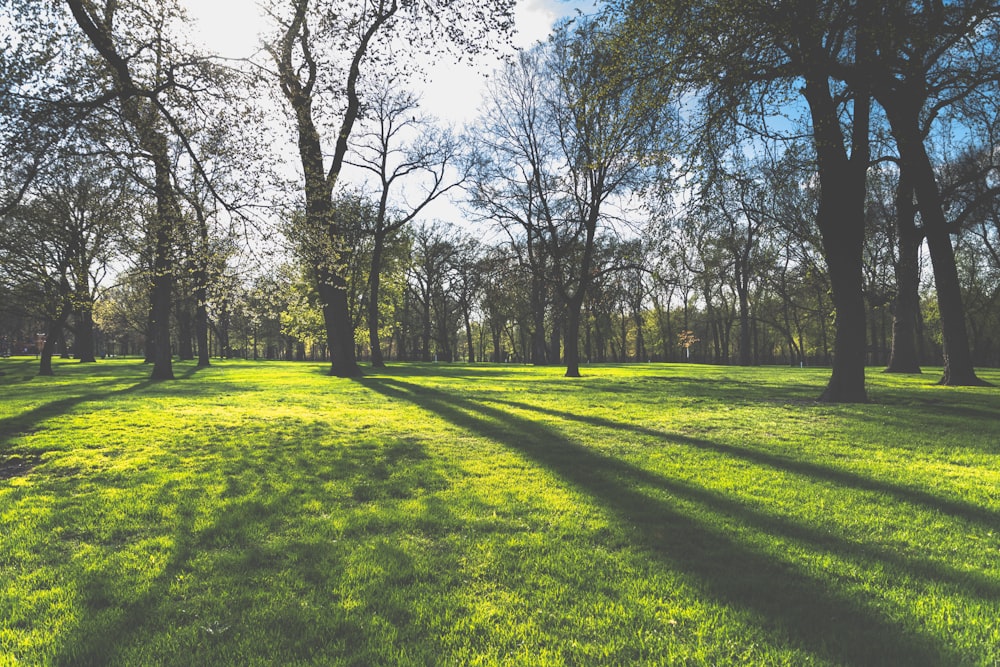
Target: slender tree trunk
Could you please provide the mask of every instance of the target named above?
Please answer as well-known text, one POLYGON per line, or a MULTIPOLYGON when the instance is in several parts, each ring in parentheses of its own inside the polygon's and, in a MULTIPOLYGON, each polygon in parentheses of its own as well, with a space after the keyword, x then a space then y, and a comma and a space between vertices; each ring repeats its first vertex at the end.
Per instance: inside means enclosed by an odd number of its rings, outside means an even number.
POLYGON ((195 315, 195 333, 198 351, 198 358, 197 367, 201 368, 210 366, 209 327, 207 305, 206 301, 207 297, 204 288, 200 287, 196 291, 196 295, 197 303, 195 315))
POLYGON ((429 292, 425 292, 423 305, 424 309, 422 315, 422 361, 427 362, 431 361, 430 343, 431 337, 431 319, 432 297, 429 292))
POLYGON ((545 333, 545 287, 539 275, 532 275, 530 301, 532 321, 531 342, 531 363, 535 365, 544 365, 547 361, 546 356, 545 333))
POLYGON ((919 307, 919 252, 922 236, 915 223, 914 193, 906 175, 901 173, 897 188, 896 205, 897 214, 896 221, 899 258, 895 268, 897 287, 892 326, 892 343, 889 362, 885 372, 902 373, 921 373, 917 344, 917 319, 919 307))
POLYGON ((463 308, 463 316, 467 342, 468 354, 468 363, 475 363, 475 359, 473 333, 471 322, 471 317, 469 308, 463 308))
POLYGON ((194 359, 193 334, 193 328, 192 315, 188 308, 189 304, 186 298, 176 305, 178 306, 176 312, 177 328, 178 355, 179 359, 185 361, 194 359))
POLYGON ((209 273, 207 264, 209 260, 209 240, 207 223, 203 216, 199 215, 199 226, 200 248, 197 267, 194 277, 195 285, 194 295, 196 304, 195 309, 195 334, 198 351, 198 357, 197 368, 210 367, 209 318, 207 309, 209 273))
POLYGON ((567 300, 567 327, 564 345, 564 353, 566 368, 565 377, 580 377, 579 331, 583 292, 582 286, 572 298, 567 300))
POLYGON ((369 343, 371 350, 371 363, 373 368, 381 369, 385 367, 379 336, 379 303, 380 277, 385 238, 385 234, 377 231, 374 237, 374 241, 369 278, 369 298, 367 318, 369 337, 369 343))
POLYGON ((744 366, 750 366, 752 363, 752 357, 751 328, 748 289, 741 277, 738 277, 738 297, 740 326, 739 345, 740 349, 739 354, 739 365, 744 366))
MULTIPOLYGON (((553 365, 558 365, 562 357, 561 346, 562 324, 563 322, 561 312, 558 304, 554 303, 551 308, 551 326, 548 351, 550 356, 548 362, 553 365)), ((543 348, 544 346, 544 333, 543 335, 543 348)))
POLYGON ((599 201, 595 195, 601 191, 603 183, 591 186, 591 199, 588 206, 588 215, 585 222, 586 232, 576 291, 570 298, 565 299, 566 311, 566 329, 564 335, 564 355, 567 368, 565 377, 580 377, 580 354, 579 349, 580 321, 583 302, 591 281, 591 272, 597 223, 599 219, 599 201))
POLYGON ((636 339, 635 362, 641 362, 645 361, 646 354, 643 327, 644 322, 641 306, 633 310, 633 316, 636 328, 636 339))

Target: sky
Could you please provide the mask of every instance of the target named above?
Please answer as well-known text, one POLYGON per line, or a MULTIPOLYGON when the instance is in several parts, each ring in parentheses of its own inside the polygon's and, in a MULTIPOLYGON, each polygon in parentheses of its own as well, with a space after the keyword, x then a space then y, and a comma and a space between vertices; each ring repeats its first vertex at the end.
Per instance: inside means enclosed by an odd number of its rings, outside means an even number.
MULTIPOLYGON (((250 56, 258 47, 257 34, 263 25, 255 0, 182 0, 189 14, 195 21, 195 40, 211 46, 214 51, 226 57, 238 58, 250 56)), ((429 81, 420 92, 425 111, 446 121, 460 124, 473 118, 479 105, 486 79, 485 74, 497 63, 493 58, 476 64, 434 63, 427 67, 429 81)), ((515 47, 527 47, 548 37, 556 20, 574 14, 578 8, 591 11, 595 3, 584 0, 518 0, 515 11, 517 33, 514 39, 515 47)))

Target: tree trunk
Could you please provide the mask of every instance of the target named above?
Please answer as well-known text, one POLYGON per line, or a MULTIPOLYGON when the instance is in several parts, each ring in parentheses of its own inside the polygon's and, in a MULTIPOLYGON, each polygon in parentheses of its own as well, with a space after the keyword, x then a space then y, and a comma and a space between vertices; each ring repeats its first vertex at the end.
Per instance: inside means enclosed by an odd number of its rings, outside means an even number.
POLYGON ((567 369, 564 377, 580 377, 579 332, 580 319, 583 291, 582 286, 572 298, 567 300, 567 322, 564 345, 564 356, 567 369))
POLYGON ((323 303, 323 313, 331 364, 329 375, 337 377, 359 377, 362 372, 355 359, 353 327, 348 304, 346 284, 343 278, 333 273, 321 271, 322 278, 319 282, 318 291, 323 303))
POLYGON ((917 204, 931 257, 941 319, 943 337, 944 374, 939 384, 955 386, 982 386, 988 384, 976 377, 967 332, 961 290, 953 248, 938 186, 930 160, 926 152, 919 126, 920 105, 896 95, 882 100, 900 155, 901 171, 905 172, 916 194, 917 204))
MULTIPOLYGON (((551 326, 548 351, 548 363, 555 365, 559 364, 562 356, 561 349, 562 319, 559 307, 554 303, 551 309, 551 326)), ((542 346, 544 347, 544 333, 542 346)))
POLYGON ((89 294, 78 295, 79 305, 76 317, 75 348, 76 356, 81 363, 96 363, 93 314, 92 305, 89 299, 89 294))
POLYGON ((739 307, 740 332, 739 337, 739 365, 744 366, 749 366, 752 364, 751 353, 752 348, 751 343, 750 309, 749 306, 749 288, 743 276, 742 270, 737 273, 737 291, 739 307))
POLYGON ((501 340, 501 331, 498 327, 494 326, 491 329, 493 348, 493 359, 494 363, 499 363, 502 361, 501 340))
POLYGON ((644 319, 642 310, 640 305, 640 307, 633 309, 633 315, 636 328, 636 339, 635 362, 644 362, 646 357, 645 340, 643 330, 644 319))
POLYGON ((468 358, 468 363, 475 363, 474 343, 470 312, 469 308, 463 308, 463 314, 468 350, 467 356, 468 358))
POLYGON ((541 278, 537 275, 533 275, 532 280, 530 300, 532 315, 531 348, 531 363, 535 365, 544 365, 547 361, 546 357, 545 330, 544 324, 545 318, 545 288, 541 278))
POLYGON ((209 329, 207 305, 206 301, 207 297, 204 287, 198 287, 196 294, 197 303, 195 317, 195 334, 197 342, 198 354, 198 358, 197 367, 201 368, 210 366, 210 352, 208 335, 209 329))
POLYGON ((820 186, 820 199, 817 215, 817 224, 820 230, 824 254, 829 270, 836 322, 832 376, 820 399, 826 402, 867 402, 864 371, 866 331, 862 268, 863 264, 865 177, 869 159, 867 147, 869 102, 861 96, 855 102, 853 159, 848 158, 838 118, 826 75, 813 73, 806 77, 805 95, 810 108, 817 155, 820 186))
POLYGON ((905 174, 901 174, 897 189, 896 206, 897 214, 896 221, 899 258, 895 268, 897 287, 892 326, 892 342, 889 362, 885 372, 898 373, 921 373, 917 344, 917 318, 919 306, 919 252, 922 236, 915 224, 914 192, 905 174))
POLYGON ((603 182, 592 186, 587 218, 585 224, 586 231, 576 290, 572 296, 564 300, 566 307, 566 329, 564 333, 564 355, 567 368, 565 377, 580 377, 579 365, 580 361, 579 347, 580 327, 580 320, 583 302, 590 285, 596 228, 600 215, 599 211, 600 203, 596 193, 601 192, 603 182))
POLYGON ((150 312, 153 341, 153 368, 150 378, 159 380, 173 379, 170 337, 170 318, 173 282, 172 247, 172 233, 178 210, 174 200, 166 136, 150 130, 146 143, 153 156, 155 171, 156 216, 154 220, 154 254, 151 308, 150 312))
POLYGON ((371 364, 373 368, 384 369, 385 365, 379 337, 379 304, 380 276, 385 237, 384 233, 378 233, 374 234, 374 241, 369 278, 369 300, 367 312, 367 319, 369 338, 369 343, 371 350, 371 364))
POLYGON ((189 304, 185 298, 177 306, 176 314, 177 324, 177 332, 178 354, 179 359, 185 361, 194 359, 193 334, 193 328, 192 315, 188 308, 189 304))
POLYGON ((432 333, 431 324, 431 318, 432 298, 429 293, 424 293, 425 299, 422 305, 424 308, 422 315, 422 361, 427 362, 431 362, 430 342, 432 333))

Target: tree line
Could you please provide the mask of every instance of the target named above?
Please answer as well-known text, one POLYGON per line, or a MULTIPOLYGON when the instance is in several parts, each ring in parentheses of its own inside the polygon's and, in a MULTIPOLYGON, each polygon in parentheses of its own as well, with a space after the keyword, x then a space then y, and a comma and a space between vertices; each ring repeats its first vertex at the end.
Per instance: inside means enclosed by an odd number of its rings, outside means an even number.
POLYGON ((3 172, 0 283, 8 346, 45 327, 42 372, 66 331, 80 360, 94 360, 95 340, 104 353, 144 353, 158 378, 169 378, 174 354, 208 364, 211 355, 326 360, 335 376, 357 375, 359 360, 485 361, 563 364, 571 377, 588 361, 693 361, 833 366, 825 401, 863 401, 866 363, 902 373, 941 363, 944 384, 979 384, 974 367, 1000 363, 1000 341, 996 341, 1000 222, 996 28, 1000 7, 982 0, 947 4, 811 2, 607 2, 599 14, 560 22, 547 42, 512 54, 490 78, 478 119, 459 132, 425 117, 410 85, 420 74, 400 43, 441 56, 480 51, 510 33, 511 4, 289 1, 271 4, 272 29, 258 56, 234 64, 196 52, 176 29, 183 13, 165 2, 16 3, 11 25, 23 27, 4 57, 3 136, 12 158, 3 172), (437 222, 428 212, 444 197, 461 202, 465 225, 437 222), (275 167, 274 139, 286 141, 296 177, 275 167), (362 186, 345 182, 349 171, 367 176, 362 186))

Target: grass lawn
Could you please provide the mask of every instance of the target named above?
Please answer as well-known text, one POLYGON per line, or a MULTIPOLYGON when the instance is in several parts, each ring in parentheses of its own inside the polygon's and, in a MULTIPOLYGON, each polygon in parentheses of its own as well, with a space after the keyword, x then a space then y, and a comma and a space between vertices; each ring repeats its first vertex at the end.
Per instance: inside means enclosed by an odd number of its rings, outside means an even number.
MULTIPOLYGON (((914 377, 868 372, 871 405, 815 404, 828 370, 664 365, 585 367, 583 379, 562 379, 562 369, 480 365, 401 365, 356 381, 329 378, 320 364, 220 362, 205 370, 178 363, 178 381, 152 383, 136 360, 56 364, 56 378, 34 377, 35 361, 0 361, 0 665, 943 665, 1000 666, 1000 388, 938 388, 936 370, 914 377)), ((984 371, 981 376, 1000 386, 1000 371, 984 371)))

